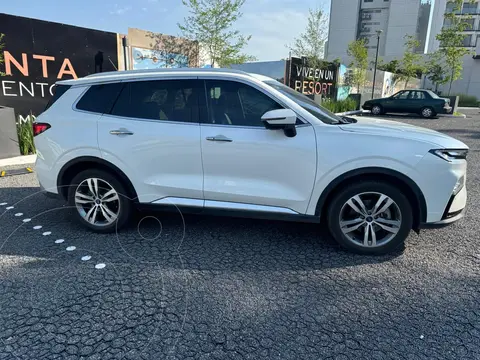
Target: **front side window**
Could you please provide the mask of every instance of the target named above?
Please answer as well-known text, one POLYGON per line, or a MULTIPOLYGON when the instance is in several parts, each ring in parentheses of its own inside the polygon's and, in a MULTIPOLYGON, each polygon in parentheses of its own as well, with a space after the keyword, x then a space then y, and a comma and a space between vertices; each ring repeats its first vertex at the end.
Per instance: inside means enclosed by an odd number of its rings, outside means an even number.
POLYGON ((144 81, 130 82, 126 83, 111 112, 112 115, 134 118, 192 123, 193 122, 198 122, 198 86, 199 82, 196 80, 157 80, 153 81, 144 81))
POLYGON ((86 92, 78 102, 76 106, 77 109, 85 111, 103 114, 104 113, 109 113, 119 94, 122 89, 123 85, 122 83, 114 83, 108 84, 92 85, 86 92))
POLYGON ((402 91, 398 93, 393 96, 393 97, 395 97, 393 98, 398 100, 399 99, 403 100, 408 99, 410 95, 410 91, 402 91))
POLYGON ((282 109, 283 107, 266 95, 258 90, 246 84, 231 81, 217 80, 206 80, 207 99, 209 112, 209 119, 208 123, 238 126, 245 126, 264 127, 261 118, 266 112, 271 110, 282 109))

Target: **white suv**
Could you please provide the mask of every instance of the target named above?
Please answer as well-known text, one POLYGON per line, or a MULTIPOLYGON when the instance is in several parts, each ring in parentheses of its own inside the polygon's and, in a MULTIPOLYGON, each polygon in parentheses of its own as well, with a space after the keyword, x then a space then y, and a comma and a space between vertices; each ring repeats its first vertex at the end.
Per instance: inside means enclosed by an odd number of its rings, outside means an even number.
POLYGON ((81 223, 97 232, 111 232, 127 224, 135 205, 177 206, 183 211, 195 209, 202 212, 320 223, 327 225, 334 238, 347 249, 360 253, 376 254, 389 252, 403 244, 411 229, 449 224, 461 218, 466 204, 466 144, 438 132, 394 122, 365 118, 353 119, 334 115, 305 96, 270 78, 237 71, 210 69, 184 69, 178 70, 130 71, 98 74, 79 79, 57 82, 55 95, 46 111, 37 118, 34 129, 37 157, 36 170, 41 187, 51 195, 58 194, 76 209, 75 215, 81 223))

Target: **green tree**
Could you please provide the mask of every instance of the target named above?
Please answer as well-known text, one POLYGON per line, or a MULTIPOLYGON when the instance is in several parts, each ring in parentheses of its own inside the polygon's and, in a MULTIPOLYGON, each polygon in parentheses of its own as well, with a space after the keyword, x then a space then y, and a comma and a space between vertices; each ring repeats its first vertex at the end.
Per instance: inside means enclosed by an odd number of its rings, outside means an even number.
POLYGON ((405 50, 403 58, 399 62, 399 72, 398 70, 400 80, 405 81, 405 88, 407 88, 409 81, 413 78, 415 78, 425 70, 425 67, 423 63, 423 59, 421 54, 414 52, 420 47, 420 43, 414 36, 410 35, 405 35, 404 40, 405 38, 404 48, 405 50))
POLYGON ((448 12, 444 15, 445 20, 444 23, 445 24, 440 33, 436 35, 436 39, 440 42, 440 47, 438 51, 440 57, 444 63, 447 71, 445 79, 445 83, 449 83, 448 95, 450 95, 452 84, 455 81, 461 78, 463 67, 463 58, 464 56, 472 53, 472 51, 466 48, 464 42, 466 35, 462 32, 471 27, 469 23, 466 20, 472 17, 468 16, 458 16, 454 13, 461 11, 464 0, 451 0, 450 2, 452 11, 448 12))
POLYGON ((442 54, 438 51, 429 54, 427 63, 426 64, 425 74, 428 79, 435 85, 435 92, 438 92, 438 87, 448 82, 449 80, 446 75, 447 69, 445 68, 445 64, 442 58, 442 54))
POLYGON ((221 67, 225 67, 235 64, 255 60, 255 57, 243 53, 243 50, 252 36, 244 36, 237 30, 232 29, 233 25, 242 15, 240 10, 246 0, 182 0, 183 5, 189 9, 189 15, 184 20, 184 24, 177 24, 182 33, 188 40, 197 42, 204 47, 207 55, 212 66, 217 65, 221 67))
POLYGON ((321 9, 309 9, 309 14, 305 30, 299 37, 294 39, 293 46, 289 47, 289 48, 295 56, 307 58, 309 66, 314 67, 320 67, 324 62, 325 43, 328 37, 328 18, 321 9))
MULTIPOLYGON (((0 33, 0 64, 1 66, 4 62, 3 50, 4 46, 4 34, 0 33)), ((0 71, 0 76, 4 76, 5 75, 4 73, 0 71)))
POLYGON ((399 65, 399 60, 395 59, 391 61, 387 63, 386 63, 382 60, 379 61, 379 65, 376 67, 381 70, 392 73, 398 73, 399 71, 400 63, 399 65))
POLYGON ((351 69, 351 75, 348 77, 352 84, 356 86, 359 93, 361 92, 361 88, 365 84, 368 66, 368 52, 365 39, 360 39, 352 41, 348 44, 347 55, 353 59, 349 65, 351 69))

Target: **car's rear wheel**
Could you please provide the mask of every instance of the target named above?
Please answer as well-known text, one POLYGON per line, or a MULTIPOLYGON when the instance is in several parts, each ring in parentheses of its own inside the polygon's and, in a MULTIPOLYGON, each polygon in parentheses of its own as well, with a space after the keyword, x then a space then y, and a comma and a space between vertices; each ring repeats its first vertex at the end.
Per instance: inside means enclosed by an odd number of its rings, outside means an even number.
POLYGON ((385 254, 404 246, 404 242, 411 230, 413 221, 411 205, 406 197, 395 187, 383 182, 368 181, 345 188, 338 192, 331 203, 328 215, 329 228, 336 241, 345 248, 351 251, 362 254, 385 254))
POLYGON ((431 118, 435 116, 435 114, 434 110, 430 107, 425 107, 421 109, 421 114, 423 118, 431 118))
POLYGON ((127 222, 130 216, 132 208, 131 200, 128 198, 126 190, 122 183, 109 173, 101 170, 93 169, 80 172, 71 182, 68 193, 68 197, 69 205, 74 207, 75 218, 83 225, 94 231, 104 233, 113 232, 123 227, 127 222))
POLYGON ((379 115, 383 114, 383 109, 381 105, 376 104, 374 105, 373 106, 371 112, 374 115, 379 115))

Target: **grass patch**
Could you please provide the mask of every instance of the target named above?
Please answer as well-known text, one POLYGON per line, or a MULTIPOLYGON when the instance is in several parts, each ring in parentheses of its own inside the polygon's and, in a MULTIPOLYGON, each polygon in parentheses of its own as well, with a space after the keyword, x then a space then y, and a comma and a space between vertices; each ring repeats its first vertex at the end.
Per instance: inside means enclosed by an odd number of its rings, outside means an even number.
POLYGON ((34 154, 36 151, 34 143, 33 129, 32 124, 34 120, 32 116, 28 116, 25 121, 21 121, 18 118, 17 126, 18 142, 21 155, 27 155, 34 154))
POLYGON ((479 100, 475 96, 463 94, 455 94, 451 96, 459 96, 459 102, 458 106, 463 107, 478 107, 479 105, 479 100))
POLYGON ((326 99, 321 102, 321 106, 322 106, 334 113, 341 113, 349 111, 353 111, 356 110, 357 105, 356 101, 350 98, 346 98, 348 99, 336 101, 328 99, 326 99))

